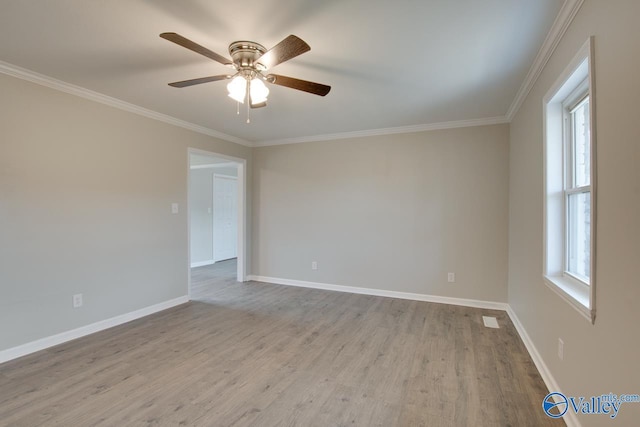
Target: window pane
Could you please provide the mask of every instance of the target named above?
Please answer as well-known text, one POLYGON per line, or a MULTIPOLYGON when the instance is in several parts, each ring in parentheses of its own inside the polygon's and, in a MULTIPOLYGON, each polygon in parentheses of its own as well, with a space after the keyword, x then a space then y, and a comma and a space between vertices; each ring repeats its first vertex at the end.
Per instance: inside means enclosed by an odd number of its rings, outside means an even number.
POLYGON ((568 201, 567 224, 568 226, 567 271, 588 283, 590 275, 590 192, 585 192, 568 195, 568 201))
POLYGON ((574 175, 573 186, 576 187, 590 185, 590 137, 589 114, 589 99, 587 98, 571 112, 573 128, 572 130, 573 138, 572 144, 573 158, 573 167, 574 175))

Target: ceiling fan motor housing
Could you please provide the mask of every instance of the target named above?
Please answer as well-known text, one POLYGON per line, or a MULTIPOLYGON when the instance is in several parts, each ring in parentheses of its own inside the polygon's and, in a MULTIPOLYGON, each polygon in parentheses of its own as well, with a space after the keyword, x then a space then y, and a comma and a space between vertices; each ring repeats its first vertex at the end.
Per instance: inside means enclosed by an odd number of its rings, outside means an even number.
POLYGON ((237 41, 230 44, 229 48, 229 52, 235 65, 238 70, 249 69, 257 71, 262 71, 266 69, 265 66, 257 61, 267 50, 265 47, 257 43, 249 41, 237 41))

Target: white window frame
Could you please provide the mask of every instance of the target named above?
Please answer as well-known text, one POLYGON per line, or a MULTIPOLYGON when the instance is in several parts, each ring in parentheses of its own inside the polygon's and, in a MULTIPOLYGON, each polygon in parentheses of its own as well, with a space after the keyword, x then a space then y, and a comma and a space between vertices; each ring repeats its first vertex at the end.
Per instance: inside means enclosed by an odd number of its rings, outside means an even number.
POLYGON ((544 283, 592 323, 595 323, 596 269, 596 176, 595 83, 593 53, 593 37, 590 37, 547 93, 543 100, 544 142, 543 146, 544 178, 544 242, 543 273, 544 283), (581 190, 568 189, 568 185, 572 153, 569 147, 571 140, 571 132, 568 128, 568 110, 587 95, 589 99, 590 151, 590 183, 589 187, 591 200, 590 219, 590 266, 588 283, 567 272, 567 211, 567 194, 581 190))

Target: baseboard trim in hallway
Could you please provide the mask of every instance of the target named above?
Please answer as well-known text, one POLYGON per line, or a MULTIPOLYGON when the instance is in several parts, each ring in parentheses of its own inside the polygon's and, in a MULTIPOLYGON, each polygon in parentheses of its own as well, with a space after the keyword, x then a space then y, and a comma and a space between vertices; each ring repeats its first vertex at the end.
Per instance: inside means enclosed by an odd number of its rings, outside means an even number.
POLYGON ((28 343, 4 350, 0 351, 0 363, 2 363, 76 339, 132 321, 188 302, 190 298, 186 295, 180 297, 107 319, 54 335, 42 338, 28 343))
POLYGON ((212 259, 208 260, 196 262, 194 262, 190 264, 190 268, 193 268, 215 264, 216 261, 215 261, 212 259))

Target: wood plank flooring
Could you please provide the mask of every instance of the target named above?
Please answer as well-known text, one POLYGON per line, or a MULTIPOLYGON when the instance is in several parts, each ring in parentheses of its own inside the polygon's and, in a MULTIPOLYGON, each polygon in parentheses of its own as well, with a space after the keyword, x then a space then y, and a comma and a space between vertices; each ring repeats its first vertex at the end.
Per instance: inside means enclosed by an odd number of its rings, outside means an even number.
POLYGON ((235 283, 235 261, 228 261, 192 270, 192 295, 196 301, 0 365, 0 426, 14 426, 426 426, 543 426, 564 425, 563 420, 552 420, 542 413, 541 402, 548 391, 505 312, 249 282, 235 283), (501 329, 484 328, 481 315, 497 316, 501 329))

